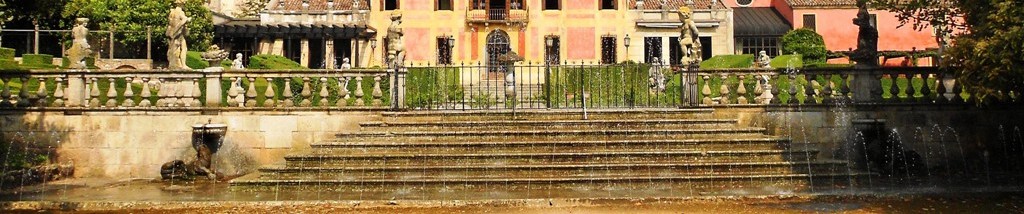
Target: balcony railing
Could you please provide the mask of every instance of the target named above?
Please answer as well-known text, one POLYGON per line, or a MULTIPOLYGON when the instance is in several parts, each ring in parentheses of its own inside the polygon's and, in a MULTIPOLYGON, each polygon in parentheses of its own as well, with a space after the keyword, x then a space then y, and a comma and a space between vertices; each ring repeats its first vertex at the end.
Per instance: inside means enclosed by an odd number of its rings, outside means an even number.
POLYGON ((479 9, 471 7, 467 9, 466 16, 467 23, 527 23, 529 16, 529 9, 479 9))

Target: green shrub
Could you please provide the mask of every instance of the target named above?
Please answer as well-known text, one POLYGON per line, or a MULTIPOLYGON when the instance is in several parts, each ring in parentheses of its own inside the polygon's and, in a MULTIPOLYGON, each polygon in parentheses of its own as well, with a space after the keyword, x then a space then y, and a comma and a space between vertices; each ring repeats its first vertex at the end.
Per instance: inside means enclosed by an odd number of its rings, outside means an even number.
POLYGON ((803 56, 804 60, 810 63, 824 63, 827 58, 827 52, 822 36, 812 30, 804 28, 789 31, 781 38, 782 48, 782 52, 785 54, 799 54, 803 56))
POLYGON ((545 85, 544 89, 549 91, 550 98, 542 96, 541 99, 548 99, 551 103, 551 108, 572 107, 580 107, 584 94, 589 95, 586 101, 588 107, 644 107, 671 106, 678 103, 679 92, 678 75, 670 72, 667 68, 662 70, 668 80, 665 91, 651 91, 649 86, 650 68, 647 64, 630 64, 626 63, 613 66, 589 67, 576 67, 572 66, 557 68, 553 68, 545 82, 551 85, 545 85))
POLYGON ((754 55, 718 55, 704 61, 700 63, 701 68, 748 68, 753 66, 754 59, 754 55))
POLYGON ((798 55, 781 55, 771 60, 768 64, 773 68, 800 68, 804 66, 803 59, 802 61, 802 56, 797 54, 798 55))
POLYGON ((0 70, 20 70, 20 68, 18 62, 14 60, 0 59, 0 70))
POLYGON ((210 66, 208 62, 202 59, 201 54, 203 53, 194 51, 188 51, 186 57, 186 64, 189 68, 196 69, 202 69, 206 68, 210 66))
POLYGON ((406 85, 407 89, 410 93, 406 95, 406 105, 411 108, 429 108, 433 107, 437 104, 449 102, 461 102, 464 97, 464 93, 461 81, 461 74, 459 68, 409 68, 409 72, 407 76, 406 85))
POLYGON ((810 63, 803 66, 806 68, 850 68, 854 66, 851 64, 837 64, 819 63, 810 63))
MULTIPOLYGON (((87 57, 83 60, 85 60, 86 64, 89 69, 98 69, 97 65, 96 67, 95 64, 95 58, 91 57, 87 57)), ((65 68, 69 67, 70 63, 67 57, 63 57, 65 58, 62 58, 61 68, 65 68)))
POLYGON ((0 48, 0 60, 14 60, 15 56, 15 50, 10 48, 0 48))
POLYGON ((39 64, 52 65, 53 63, 53 57, 52 55, 42 54, 24 54, 22 57, 22 63, 25 64, 39 64))
POLYGON ((261 54, 262 55, 256 55, 251 57, 248 67, 250 69, 276 69, 280 70, 297 69, 309 69, 300 65, 300 64, 282 56, 261 54))

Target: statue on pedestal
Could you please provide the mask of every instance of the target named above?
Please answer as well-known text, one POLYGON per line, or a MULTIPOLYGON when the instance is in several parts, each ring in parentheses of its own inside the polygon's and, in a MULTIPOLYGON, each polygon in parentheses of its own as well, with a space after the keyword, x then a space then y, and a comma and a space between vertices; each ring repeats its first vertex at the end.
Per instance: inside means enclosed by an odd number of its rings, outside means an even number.
POLYGON ((859 26, 858 43, 857 49, 853 51, 850 56, 851 60, 856 62, 856 67, 869 68, 878 66, 877 46, 878 38, 878 32, 875 26, 872 25, 870 15, 867 8, 867 2, 864 0, 859 0, 858 3, 859 11, 856 18, 852 21, 855 25, 859 26))
POLYGON ((241 53, 237 53, 235 58, 232 62, 232 64, 231 68, 234 70, 243 70, 246 68, 244 67, 243 54, 241 53))
POLYGON ((75 25, 72 30, 72 45, 66 52, 69 64, 67 68, 74 69, 87 69, 85 58, 91 54, 91 47, 88 42, 87 38, 89 31, 87 27, 89 19, 85 18, 76 18, 75 25))
POLYGON ((684 6, 679 8, 679 12, 680 20, 682 23, 679 40, 682 51, 682 58, 680 62, 684 65, 688 65, 700 63, 702 61, 701 44, 699 38, 699 31, 692 19, 692 10, 689 8, 684 6))
POLYGON ((185 0, 174 0, 174 8, 171 9, 168 18, 168 26, 166 32, 168 47, 167 55, 168 61, 168 69, 188 69, 186 62, 187 45, 185 37, 188 33, 187 24, 192 18, 187 17, 182 8, 184 6, 185 0))
POLYGON ((340 64, 340 69, 350 69, 352 68, 350 63, 350 59, 347 57, 346 57, 344 58, 343 58, 341 66, 340 64))
POLYGON ((391 17, 392 22, 389 28, 386 36, 387 46, 387 66, 390 68, 396 68, 401 67, 404 63, 405 54, 403 40, 404 33, 400 25, 402 22, 402 13, 396 10, 391 17))
POLYGON ((755 67, 758 68, 771 68, 770 64, 771 58, 764 50, 761 50, 755 63, 755 67))

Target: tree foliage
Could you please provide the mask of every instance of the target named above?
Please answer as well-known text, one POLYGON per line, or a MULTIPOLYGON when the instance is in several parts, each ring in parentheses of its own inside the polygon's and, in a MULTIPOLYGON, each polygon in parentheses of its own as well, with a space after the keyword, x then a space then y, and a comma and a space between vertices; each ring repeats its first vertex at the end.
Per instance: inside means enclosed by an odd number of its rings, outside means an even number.
MULTIPOLYGON (((163 44, 166 39, 163 34, 168 23, 167 17, 174 0, 70 0, 66 4, 61 15, 67 20, 82 17, 91 19, 89 29, 110 30, 122 32, 124 36, 116 38, 121 42, 129 44, 142 42, 146 42, 146 33, 147 27, 152 27, 153 39, 156 44, 163 44)), ((184 9, 185 13, 193 19, 188 23, 189 33, 187 37, 189 48, 193 50, 206 50, 213 38, 212 14, 205 6, 204 0, 187 0, 184 9)))
POLYGON ((951 37, 951 45, 942 54, 942 65, 956 70, 958 74, 958 83, 974 96, 982 99, 974 99, 982 103, 989 98, 1005 99, 1012 92, 1019 98, 1024 90, 1024 18, 1024 2, 1017 0, 962 0, 958 1, 944 0, 939 1, 929 0, 871 0, 876 7, 895 12, 902 23, 913 23, 916 29, 925 29, 925 26, 936 26, 940 44, 944 44, 944 39, 947 35, 951 37))
POLYGON ((783 54, 791 54, 796 53, 802 55, 804 60, 808 63, 824 63, 827 59, 827 50, 824 43, 823 37, 814 31, 805 28, 788 31, 781 39, 783 54))
POLYGON ((37 0, 29 1, 7 0, 0 0, 0 14, 0 19, 6 20, 10 17, 11 23, 3 27, 24 28, 29 28, 33 27, 33 21, 37 22, 41 26, 63 26, 68 23, 60 15, 60 11, 66 1, 64 0, 37 0))

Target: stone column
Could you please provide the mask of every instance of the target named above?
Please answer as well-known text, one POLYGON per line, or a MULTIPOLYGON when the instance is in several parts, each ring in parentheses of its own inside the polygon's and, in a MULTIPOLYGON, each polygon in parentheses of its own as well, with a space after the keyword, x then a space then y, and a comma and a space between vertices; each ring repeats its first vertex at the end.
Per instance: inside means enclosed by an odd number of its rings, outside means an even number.
POLYGON ((308 38, 302 38, 300 42, 301 51, 300 56, 300 65, 301 65, 308 68, 310 67, 309 62, 309 51, 310 51, 308 38))
POLYGON ((258 53, 261 54, 270 54, 272 49, 273 43, 269 38, 261 38, 259 41, 258 53))
POLYGON ((269 53, 268 54, 278 55, 280 56, 284 56, 284 49, 283 51, 284 45, 284 39, 280 38, 273 40, 273 44, 271 49, 269 53))
POLYGON ((333 68, 337 67, 333 59, 335 58, 335 50, 334 39, 332 38, 324 38, 325 44, 325 55, 324 59, 328 68, 333 68))
POLYGON ((392 109, 399 109, 406 108, 404 101, 405 99, 405 85, 406 75, 408 72, 407 68, 402 67, 395 69, 389 69, 389 73, 393 76, 390 78, 392 102, 392 109))

